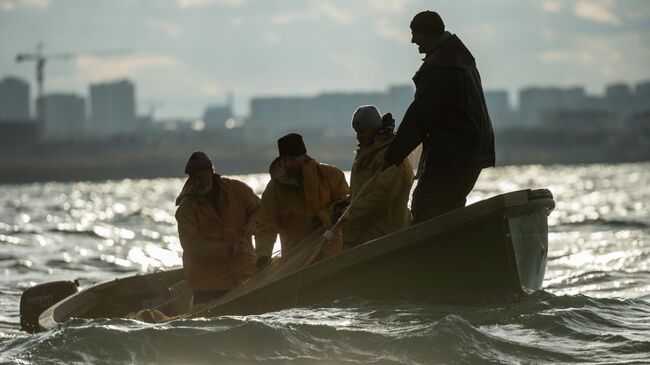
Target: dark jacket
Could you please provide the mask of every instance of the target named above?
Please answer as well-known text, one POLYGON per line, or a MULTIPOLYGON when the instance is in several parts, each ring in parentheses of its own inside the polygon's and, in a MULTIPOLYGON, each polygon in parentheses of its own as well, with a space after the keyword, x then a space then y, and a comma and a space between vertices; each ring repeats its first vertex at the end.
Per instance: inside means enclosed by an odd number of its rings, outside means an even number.
POLYGON ((416 88, 414 100, 407 110, 393 141, 389 146, 384 158, 388 163, 398 164, 414 150, 419 144, 423 142, 423 151, 419 166, 418 176, 442 177, 495 165, 494 139, 492 128, 485 101, 479 73, 473 56, 457 36, 449 34, 446 39, 428 53, 422 65, 413 78, 416 88))

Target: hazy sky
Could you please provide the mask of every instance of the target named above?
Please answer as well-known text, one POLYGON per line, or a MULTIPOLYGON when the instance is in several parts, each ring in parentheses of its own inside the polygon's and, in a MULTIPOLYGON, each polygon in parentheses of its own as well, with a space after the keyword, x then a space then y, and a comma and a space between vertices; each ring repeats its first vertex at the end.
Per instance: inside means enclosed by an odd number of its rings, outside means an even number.
POLYGON ((247 113, 248 98, 257 95, 312 95, 324 91, 384 90, 390 84, 410 83, 412 75, 421 62, 415 46, 410 43, 409 21, 414 14, 425 9, 437 10, 442 16, 449 30, 459 35, 476 57, 486 89, 506 88, 513 96, 520 88, 532 85, 584 85, 589 92, 600 94, 607 83, 622 81, 632 83, 650 78, 650 0, 538 0, 445 0, 431 1, 409 0, 134 0, 0 0, 0 76, 15 75, 34 81, 34 63, 15 63, 16 53, 33 51, 37 42, 44 41, 46 53, 74 52, 110 49, 132 49, 131 53, 108 57, 82 56, 69 60, 52 60, 46 67, 46 91, 73 92, 87 96, 89 83, 127 77, 136 83, 139 110, 144 112, 156 104, 156 116, 199 117, 207 104, 224 102, 226 90, 233 90, 238 114, 247 113))

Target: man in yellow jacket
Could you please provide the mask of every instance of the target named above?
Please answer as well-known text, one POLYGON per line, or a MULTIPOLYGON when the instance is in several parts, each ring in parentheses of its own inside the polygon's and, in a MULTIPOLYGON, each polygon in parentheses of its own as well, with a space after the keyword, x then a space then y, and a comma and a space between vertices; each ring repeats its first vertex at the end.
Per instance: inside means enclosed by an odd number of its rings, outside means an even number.
POLYGON ((260 205, 260 200, 248 185, 242 182, 222 177, 215 173, 211 160, 204 152, 198 151, 191 155, 184 170, 189 177, 175 202, 178 207, 175 215, 178 225, 179 238, 183 251, 183 263, 186 280, 193 291, 193 304, 205 303, 217 299, 227 291, 256 273, 254 250, 251 237, 255 227, 256 216, 260 205))
MULTIPOLYGON (((299 134, 291 133, 278 140, 279 157, 272 162, 270 168, 271 179, 262 196, 262 200, 255 238, 258 268, 264 268, 270 261, 274 244, 279 233, 282 255, 290 255, 292 250, 302 239, 323 226, 330 228, 331 204, 345 197, 349 191, 343 172, 335 167, 319 163, 307 155, 307 151, 302 138, 299 134)), ((324 258, 340 253, 342 249, 342 240, 336 238, 324 244, 318 258, 324 258)))
MULTIPOLYGON (((366 105, 358 108, 352 116, 352 125, 359 143, 351 173, 351 194, 344 202, 340 202, 335 205, 338 210, 344 207, 353 200, 354 204, 350 206, 344 222, 339 224, 342 228, 344 245, 345 249, 351 248, 371 240, 399 230, 409 225, 411 217, 407 205, 414 176, 412 168, 407 158, 398 165, 379 171, 385 151, 393 138, 394 120, 389 112, 382 117, 376 106, 366 105)), ((338 218, 336 212, 332 218, 334 222, 338 218)))

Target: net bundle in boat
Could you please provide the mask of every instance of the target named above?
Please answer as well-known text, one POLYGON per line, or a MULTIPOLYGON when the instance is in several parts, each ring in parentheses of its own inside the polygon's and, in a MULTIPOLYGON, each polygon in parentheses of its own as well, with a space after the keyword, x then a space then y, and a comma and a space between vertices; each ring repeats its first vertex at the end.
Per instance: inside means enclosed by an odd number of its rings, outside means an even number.
MULTIPOLYGON (((231 290, 208 307, 198 308, 191 316, 200 316, 213 315, 221 311, 225 305, 229 307, 254 292, 303 269, 313 263, 317 258, 320 252, 324 242, 323 235, 326 228, 321 228, 314 231, 307 236, 289 251, 285 253, 279 258, 273 260, 270 265, 245 282, 231 290)), ((289 291, 297 294, 300 289, 299 282, 289 291)), ((232 310, 228 310, 229 313, 235 314, 232 310)))

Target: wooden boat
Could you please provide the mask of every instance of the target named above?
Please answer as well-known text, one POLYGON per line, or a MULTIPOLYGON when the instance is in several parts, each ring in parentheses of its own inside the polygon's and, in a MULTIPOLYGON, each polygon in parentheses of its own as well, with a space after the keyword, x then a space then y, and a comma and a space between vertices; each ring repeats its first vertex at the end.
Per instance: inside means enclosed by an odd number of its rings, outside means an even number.
POLYGON ((510 298, 523 295, 541 289, 546 267, 548 240, 547 216, 556 205, 549 190, 542 189, 515 191, 490 198, 372 241, 338 255, 295 270, 264 277, 266 270, 207 307, 193 312, 190 308, 190 294, 174 295, 167 289, 183 279, 182 269, 133 276, 99 283, 67 297, 46 309, 40 316, 34 330, 50 329, 71 318, 118 318, 142 309, 155 307, 167 314, 189 313, 193 316, 214 316, 230 314, 256 314, 293 307, 315 305, 350 296, 374 300, 394 299, 421 302, 473 302, 487 298, 510 298))

